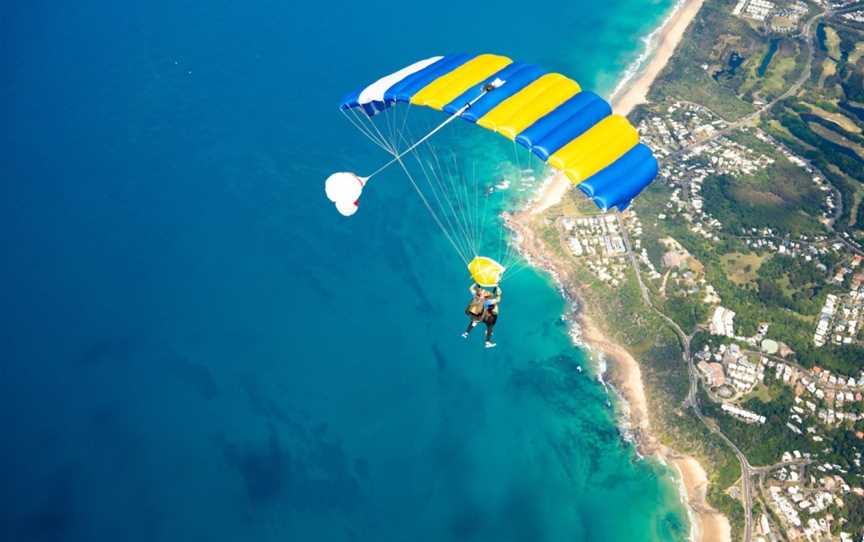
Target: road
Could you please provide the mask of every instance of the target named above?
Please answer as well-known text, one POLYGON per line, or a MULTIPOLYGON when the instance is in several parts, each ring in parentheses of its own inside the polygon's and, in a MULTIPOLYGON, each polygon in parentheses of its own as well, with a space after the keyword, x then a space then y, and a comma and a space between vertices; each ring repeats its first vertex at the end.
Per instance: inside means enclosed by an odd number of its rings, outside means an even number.
MULTIPOLYGON (((813 49, 813 23, 825 16, 833 13, 828 10, 824 10, 812 16, 805 22, 799 35, 804 38, 806 50, 805 66, 798 78, 787 90, 780 95, 751 113, 733 122, 728 122, 724 128, 716 131, 709 136, 699 139, 669 154, 664 160, 676 158, 698 146, 733 132, 745 126, 752 125, 766 112, 779 102, 797 93, 810 77, 812 71, 813 49)), ((724 118, 703 105, 697 103, 719 118, 724 118)))
MULTIPOLYGON (((698 392, 699 379, 690 350, 691 340, 696 331, 689 335, 684 332, 678 324, 654 305, 650 291, 644 283, 636 256, 633 251, 629 236, 620 213, 616 213, 617 219, 629 260, 636 277, 644 304, 664 320, 677 335, 682 349, 682 357, 688 367, 689 387, 683 406, 692 409, 697 418, 713 433, 726 443, 735 454, 741 467, 742 503, 744 510, 745 524, 743 542, 751 542, 752 532, 753 480, 781 466, 807 464, 809 460, 805 459, 765 466, 753 467, 742 451, 724 434, 713 420, 704 416, 699 403, 698 392)), ((760 117, 780 101, 796 94, 811 76, 814 53, 814 27, 818 20, 836 13, 826 9, 811 16, 802 26, 799 37, 803 38, 805 53, 804 67, 799 76, 787 90, 755 111, 731 123, 709 136, 692 143, 668 155, 664 160, 673 159, 691 150, 695 147, 728 134, 745 126, 756 124, 760 117)), ((853 242, 838 234, 837 238, 856 253, 864 255, 864 250, 853 242)), ((835 11, 839 13, 861 9, 863 3, 835 11)), ((836 188, 832 186, 836 195, 840 195, 836 188)), ((839 214, 839 210, 835 215, 835 221, 839 214)))
MULTIPOLYGON (((677 158, 691 151, 696 147, 733 132, 745 126, 752 125, 765 113, 780 101, 796 94, 811 76, 814 53, 813 46, 814 39, 813 32, 814 25, 818 20, 828 16, 861 10, 864 6, 864 1, 854 5, 835 10, 823 10, 808 19, 797 36, 803 38, 806 52, 805 66, 798 78, 785 92, 753 112, 734 122, 727 122, 727 126, 705 137, 695 141, 671 153, 661 160, 664 161, 677 158)), ((833 225, 842 213, 843 203, 841 193, 822 173, 831 188, 837 205, 829 227, 834 231, 833 225)), ((864 256, 864 249, 855 242, 841 235, 837 235, 836 240, 842 243, 855 253, 864 256)), ((727 120, 702 104, 695 104, 706 109, 719 118, 727 120)), ((815 172, 820 170, 809 161, 804 160, 815 172)), ((775 142, 780 146, 786 148, 781 143, 775 142)))
POLYGON ((734 452, 741 466, 742 478, 742 498, 744 510, 745 524, 744 542, 751 542, 752 530, 752 497, 751 480, 755 472, 746 457, 740 450, 717 426, 714 422, 702 414, 698 399, 698 375, 690 351, 690 344, 693 334, 687 335, 676 322, 660 310, 653 304, 650 293, 642 278, 640 269, 631 245, 628 233, 620 214, 617 212, 616 216, 628 256, 638 282, 644 303, 666 322, 671 327, 678 337, 682 348, 682 357, 688 368, 689 387, 684 406, 692 408, 698 419, 713 433, 719 436, 734 452))

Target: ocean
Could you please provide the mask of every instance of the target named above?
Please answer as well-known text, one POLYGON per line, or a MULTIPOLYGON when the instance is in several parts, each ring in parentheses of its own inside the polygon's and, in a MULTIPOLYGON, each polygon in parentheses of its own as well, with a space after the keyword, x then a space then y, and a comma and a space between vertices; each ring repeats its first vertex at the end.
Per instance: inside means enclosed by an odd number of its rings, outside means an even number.
MULTIPOLYGON (((586 87, 607 94, 645 46, 642 41, 672 8, 671 0, 560 1, 530 4, 508 0, 418 6, 371 1, 362 4, 84 0, 70 3, 18 2, 0 22, 3 45, 0 210, 2 313, 0 324, 0 496, 0 538, 11 541, 194 540, 229 541, 659 541, 687 539, 689 522, 668 468, 639 458, 616 427, 616 413, 583 352, 573 347, 562 315, 568 310, 550 277, 528 268, 505 282, 495 350, 483 350, 480 334, 463 341, 469 276, 403 176, 395 169, 375 178, 357 215, 343 220, 323 196, 323 181, 333 170, 369 171, 387 156, 353 130, 336 108, 343 94, 420 58, 451 51, 493 51, 570 74, 586 87)), ((485 167, 482 182, 494 182, 502 147, 495 137, 472 134, 464 151, 485 167)), ((498 205, 487 219, 495 227, 498 205)))

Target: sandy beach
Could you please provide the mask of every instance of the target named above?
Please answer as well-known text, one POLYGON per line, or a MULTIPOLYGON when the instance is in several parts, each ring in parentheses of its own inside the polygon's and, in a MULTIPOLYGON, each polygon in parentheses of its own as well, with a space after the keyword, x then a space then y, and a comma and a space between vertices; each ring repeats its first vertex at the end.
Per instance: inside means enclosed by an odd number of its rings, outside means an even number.
POLYGON ((731 542, 731 528, 727 518, 711 507, 706 500, 708 482, 707 473, 693 456, 683 455, 667 447, 660 445, 650 431, 650 419, 645 388, 641 376, 641 370, 638 362, 626 349, 608 339, 602 330, 598 328, 587 313, 583 312, 580 318, 584 339, 588 345, 603 352, 610 363, 610 377, 612 383, 629 404, 629 415, 639 451, 644 455, 654 455, 664 460, 675 468, 680 478, 685 499, 694 523, 692 530, 693 540, 699 542, 731 542))
POLYGON ((626 349, 608 339, 587 312, 583 311, 579 317, 579 323, 584 340, 593 348, 603 352, 611 363, 609 367, 610 375, 615 387, 625 398, 629 405, 629 420, 637 434, 637 442, 641 453, 648 455, 657 452, 657 445, 649 433, 650 426, 647 399, 641 377, 641 370, 637 361, 626 349))
POLYGON ((685 0, 679 3, 664 23, 649 39, 650 45, 653 49, 647 61, 633 77, 624 80, 618 87, 610 100, 616 112, 623 115, 629 114, 635 106, 645 102, 651 85, 670 59, 690 23, 695 17, 702 6, 704 0, 685 0))
POLYGON ((706 497, 708 483, 707 474, 701 465, 693 458, 689 456, 681 456, 670 450, 666 450, 662 453, 674 466, 678 472, 687 497, 688 505, 693 513, 699 518, 695 526, 694 537, 702 542, 726 542, 731 540, 731 528, 727 518, 712 508, 707 504, 706 497))
MULTIPOLYGON (((592 348, 603 352, 609 362, 610 378, 613 384, 629 404, 629 421, 633 429, 639 451, 644 455, 655 455, 673 466, 679 474, 683 495, 693 520, 692 537, 695 542, 731 542, 731 529, 727 518, 712 508, 706 501, 708 480, 706 472, 696 459, 660 445, 650 431, 650 418, 646 393, 638 361, 623 347, 610 340, 591 315, 591 310, 588 306, 578 315, 584 341, 592 348)), ((630 78, 624 81, 611 99, 614 110, 620 114, 629 114, 635 106, 645 102, 649 89, 672 55, 690 23, 695 18, 704 0, 683 0, 648 41, 653 49, 639 70, 630 78)), ((555 260, 543 247, 543 242, 533 236, 529 226, 531 218, 557 204, 572 186, 564 174, 556 172, 545 181, 532 204, 508 221, 520 237, 520 251, 534 264, 551 272, 567 296, 579 300, 579 286, 567 276, 567 266, 555 260)))
MULTIPOLYGON (((679 475, 685 501, 693 521, 692 532, 694 542, 731 542, 731 529, 727 518, 712 508, 706 501, 707 475, 704 469, 695 458, 681 454, 660 444, 651 432, 650 416, 647 397, 639 363, 628 350, 610 339, 592 315, 593 308, 580 303, 577 324, 581 330, 582 338, 591 350, 603 353, 608 363, 609 380, 629 405, 628 420, 633 432, 638 450, 644 456, 653 455, 674 466, 679 475)), ((526 209, 518 214, 506 217, 508 226, 517 233, 519 250, 533 266, 545 269, 551 273, 568 299, 580 301, 580 284, 568 274, 569 266, 563 261, 558 261, 551 251, 545 250, 544 242, 535 236, 529 225, 532 214, 531 209, 526 209)))

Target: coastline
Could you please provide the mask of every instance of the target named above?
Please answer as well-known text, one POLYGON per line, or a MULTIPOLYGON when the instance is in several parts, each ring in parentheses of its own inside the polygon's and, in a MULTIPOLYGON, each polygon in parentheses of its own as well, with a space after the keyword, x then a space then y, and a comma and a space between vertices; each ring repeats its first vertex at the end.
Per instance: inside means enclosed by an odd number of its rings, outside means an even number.
POLYGON ((644 103, 654 81, 669 61, 678 45, 682 40, 687 28, 702 7, 704 0, 681 0, 660 27, 647 37, 646 52, 636 61, 636 65, 619 83, 610 98, 614 111, 626 116, 638 105, 644 103))
POLYGON ((531 209, 526 209, 515 215, 504 217, 509 228, 516 233, 517 248, 531 266, 542 269, 550 273, 569 305, 578 308, 573 314, 573 326, 589 351, 595 356, 600 352, 608 362, 608 371, 610 384, 626 403, 623 423, 632 435, 637 452, 644 457, 651 456, 672 467, 676 470, 682 500, 686 507, 691 521, 690 539, 694 542, 731 542, 731 527, 726 517, 709 505, 706 499, 708 479, 707 472, 695 458, 678 452, 661 444, 651 432, 648 398, 638 362, 627 349, 611 340, 600 326, 592 307, 581 303, 580 285, 567 274, 567 267, 561 262, 555 261, 551 255, 543 249, 542 242, 535 237, 527 220, 532 216, 531 209))
MULTIPOLYGON (((593 315, 591 308, 582 303, 578 285, 567 276, 566 267, 543 250, 542 242, 535 238, 530 228, 531 218, 558 204, 571 186, 569 179, 561 173, 555 173, 546 179, 532 202, 512 216, 505 217, 506 222, 517 235, 517 248, 532 266, 542 268, 551 274, 569 303, 580 308, 575 313, 575 324, 589 349, 603 353, 609 361, 610 382, 627 403, 625 424, 630 426, 638 452, 645 456, 653 456, 674 468, 678 475, 681 495, 691 520, 690 539, 696 542, 731 542, 731 527, 727 518, 708 504, 706 498, 708 479, 706 471, 694 457, 682 454, 660 444, 651 432, 648 401, 638 361, 623 347, 608 338, 593 315)), ((687 28, 702 7, 704 0, 681 0, 659 28, 646 38, 646 51, 637 59, 616 88, 610 100, 614 111, 626 116, 638 105, 646 101, 649 90, 683 38, 687 28)))
MULTIPOLYGON (((677 46, 683 38, 687 28, 702 7, 704 0, 681 0, 658 28, 645 38, 646 49, 631 65, 626 71, 624 76, 613 91, 609 100, 615 113, 625 116, 629 115, 635 107, 647 101, 647 96, 655 80, 672 56, 677 46)), ((540 190, 538 197, 529 209, 531 214, 538 214, 558 203, 570 187, 570 181, 563 174, 555 173, 540 190)))

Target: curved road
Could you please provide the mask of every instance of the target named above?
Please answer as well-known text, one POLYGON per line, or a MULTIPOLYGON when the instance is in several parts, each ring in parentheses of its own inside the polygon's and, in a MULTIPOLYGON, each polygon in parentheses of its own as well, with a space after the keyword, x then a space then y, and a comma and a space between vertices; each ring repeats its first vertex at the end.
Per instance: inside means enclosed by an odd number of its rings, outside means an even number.
MULTIPOLYGON (((803 37, 806 48, 805 66, 797 80, 783 93, 755 111, 733 122, 728 123, 726 127, 715 132, 708 136, 693 142, 669 154, 664 160, 679 156, 693 148, 728 134, 743 127, 751 124, 780 101, 794 95, 809 78, 812 72, 813 48, 812 29, 815 21, 833 12, 825 10, 814 15, 805 22, 799 35, 803 37)), ((719 118, 724 118, 703 105, 696 104, 707 109, 719 118)))
MULTIPOLYGON (((682 349, 682 357, 688 367, 689 387, 683 406, 692 408, 695 415, 710 431, 722 439, 735 454, 741 467, 742 497, 745 521, 743 542, 751 542, 752 532, 753 476, 757 477, 785 465, 810 463, 808 459, 781 462, 773 465, 756 467, 752 466, 742 451, 724 434, 713 420, 704 416, 699 405, 698 394, 699 380, 690 351, 690 342, 696 330, 688 336, 675 321, 661 311, 653 304, 650 292, 643 281, 638 263, 620 213, 616 213, 619 226, 628 256, 639 285, 644 304, 661 317, 678 336, 682 349)), ((742 127, 753 123, 780 101, 796 94, 811 76, 814 53, 814 23, 825 16, 860 9, 864 4, 858 4, 833 12, 827 9, 813 15, 804 23, 798 36, 803 38, 806 54, 804 67, 795 82, 784 92, 754 112, 730 123, 724 128, 709 136, 680 149, 667 156, 665 160, 672 159, 697 146, 732 132, 742 127)), ((839 235, 837 238, 857 253, 864 255, 864 251, 856 244, 839 235)))
POLYGON ((751 477, 754 473, 753 469, 746 457, 734 443, 719 429, 714 422, 703 415, 698 400, 698 378, 690 351, 690 342, 693 335, 687 335, 674 320, 655 307, 651 299, 650 293, 643 281, 637 260, 632 250, 628 234, 620 214, 616 213, 619 226, 628 256, 638 282, 644 303, 666 322, 671 327, 678 337, 682 348, 682 358, 688 366, 689 388, 684 407, 691 407, 697 417, 711 432, 716 434, 733 450, 741 465, 742 477, 742 492, 745 515, 745 527, 744 542, 750 542, 752 530, 752 506, 751 477))

